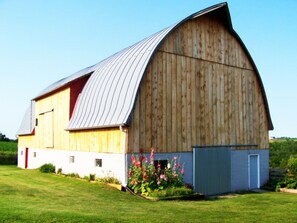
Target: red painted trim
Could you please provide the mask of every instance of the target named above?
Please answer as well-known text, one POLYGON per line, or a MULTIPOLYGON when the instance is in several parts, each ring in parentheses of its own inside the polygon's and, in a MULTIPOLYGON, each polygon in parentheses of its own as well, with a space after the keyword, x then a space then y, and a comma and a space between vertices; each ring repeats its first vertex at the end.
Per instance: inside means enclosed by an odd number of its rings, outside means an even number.
POLYGON ((86 83, 90 76, 88 74, 88 76, 81 78, 77 80, 76 80, 70 84, 70 104, 69 119, 71 118, 76 102, 78 97, 86 83))
POLYGON ((29 148, 26 148, 25 151, 25 168, 28 168, 28 160, 29 148))

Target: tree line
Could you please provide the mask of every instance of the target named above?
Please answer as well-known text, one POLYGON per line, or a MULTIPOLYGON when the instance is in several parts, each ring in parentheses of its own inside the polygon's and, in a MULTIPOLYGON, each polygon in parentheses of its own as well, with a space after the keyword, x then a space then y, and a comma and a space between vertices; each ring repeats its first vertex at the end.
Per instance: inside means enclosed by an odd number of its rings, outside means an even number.
POLYGON ((292 138, 282 137, 283 138, 274 139, 269 143, 270 147, 270 167, 275 168, 275 167, 286 168, 290 157, 296 157, 297 159, 297 140, 296 138, 292 138))

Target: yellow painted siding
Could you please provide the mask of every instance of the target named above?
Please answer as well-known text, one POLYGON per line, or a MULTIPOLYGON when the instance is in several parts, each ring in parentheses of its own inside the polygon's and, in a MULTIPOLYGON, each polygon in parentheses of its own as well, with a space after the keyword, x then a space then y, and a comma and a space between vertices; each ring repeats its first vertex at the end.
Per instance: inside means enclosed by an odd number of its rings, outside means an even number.
POLYGON ((35 126, 35 135, 25 136, 19 136, 19 147, 38 148, 43 148, 63 150, 81 151, 90 152, 118 153, 122 153, 124 148, 126 148, 125 141, 125 134, 118 128, 100 129, 71 132, 65 130, 69 122, 70 91, 70 89, 66 88, 49 96, 36 101, 35 108, 35 116, 38 120, 38 126, 35 126))
POLYGON ((255 72, 248 57, 235 37, 227 30, 223 24, 216 19, 208 16, 203 17, 185 23, 168 36, 148 66, 137 97, 129 131, 129 152, 138 152, 139 148, 149 151, 152 146, 159 152, 175 152, 192 151, 192 146, 197 145, 258 144, 257 148, 268 148, 268 123, 261 89, 255 72))
POLYGON ((117 128, 111 128, 107 129, 97 129, 85 131, 78 131, 70 133, 70 142, 71 150, 77 151, 90 152, 114 153, 122 153, 124 148, 126 148, 125 141, 125 134, 117 128))

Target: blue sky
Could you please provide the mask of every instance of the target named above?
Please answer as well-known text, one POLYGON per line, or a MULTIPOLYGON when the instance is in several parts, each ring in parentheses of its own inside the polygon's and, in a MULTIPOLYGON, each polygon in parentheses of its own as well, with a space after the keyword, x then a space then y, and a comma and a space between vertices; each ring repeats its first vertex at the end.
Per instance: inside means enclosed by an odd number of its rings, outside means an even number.
MULTIPOLYGON (((0 119, 0 132, 11 138, 15 138, 15 134, 21 122, 24 113, 32 98, 50 84, 79 70, 94 64, 124 48, 204 8, 222 2, 213 0, 130 0, 122 1, 110 0, 106 1, 84 0, 52 0, 48 1, 28 0, 24 1, 16 0, 0 0, 0 96, 1 100, 0 119)), ((265 89, 275 130, 270 132, 270 136, 280 137, 282 136, 297 137, 297 85, 296 63, 297 59, 297 15, 296 11, 297 1, 293 0, 276 1, 262 0, 228 0, 233 27, 245 44, 253 58, 259 70, 265 89)))

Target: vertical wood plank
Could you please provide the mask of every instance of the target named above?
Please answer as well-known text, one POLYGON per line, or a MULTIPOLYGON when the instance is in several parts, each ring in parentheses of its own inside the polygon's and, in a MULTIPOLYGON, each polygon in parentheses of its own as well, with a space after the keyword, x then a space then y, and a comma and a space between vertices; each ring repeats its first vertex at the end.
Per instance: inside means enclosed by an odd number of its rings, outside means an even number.
POLYGON ((171 112, 172 116, 172 132, 171 130, 172 138, 172 150, 173 148, 176 152, 178 147, 177 144, 177 124, 179 121, 177 118, 177 87, 178 89, 177 80, 177 75, 179 75, 181 74, 177 72, 177 59, 176 55, 171 55, 172 63, 172 74, 171 78, 172 82, 171 86, 172 94, 172 108, 171 112))
POLYGON ((186 143, 187 138, 186 134, 187 134, 186 130, 187 130, 187 89, 187 77, 186 58, 184 57, 180 57, 181 59, 181 66, 182 68, 180 76, 181 76, 181 119, 178 121, 181 122, 181 144, 179 148, 182 150, 180 151, 184 151, 187 146, 187 141, 186 143))
POLYGON ((157 145, 158 151, 165 152, 163 142, 163 98, 163 74, 164 73, 163 66, 163 56, 161 52, 158 52, 158 61, 157 68, 158 66, 157 77, 157 89, 158 89, 156 97, 157 97, 157 132, 156 130, 157 138, 157 145))
POLYGON ((188 151, 191 149, 192 143, 192 129, 193 131, 192 122, 192 84, 193 80, 192 75, 193 74, 191 68, 192 68, 191 63, 191 59, 189 58, 185 58, 186 60, 186 87, 187 85, 186 94, 186 98, 187 102, 186 107, 186 116, 187 120, 186 127, 186 145, 184 149, 184 151, 188 151))
POLYGON ((159 148, 157 147, 158 137, 157 131, 158 127, 158 68, 159 54, 157 54, 155 55, 156 59, 152 64, 152 101, 151 108, 152 106, 151 115, 151 121, 152 125, 151 134, 151 147, 155 148, 158 151, 159 148))
POLYGON ((182 95, 181 90, 182 92, 182 78, 181 80, 182 72, 182 66, 181 57, 177 55, 176 60, 176 101, 176 105, 175 103, 176 109, 176 130, 177 148, 178 152, 182 147, 182 128, 181 123, 182 119, 181 115, 182 111, 182 101, 181 99, 182 95))
POLYGON ((174 129, 176 134, 176 123, 175 118, 176 112, 176 108, 174 107, 176 102, 176 97, 174 93, 176 88, 176 66, 175 69, 173 65, 175 62, 175 56, 170 54, 166 54, 167 62, 167 81, 166 85, 167 93, 166 102, 167 100, 166 112, 167 110, 166 119, 167 119, 166 123, 167 131, 166 129, 167 135, 167 150, 175 149, 177 149, 172 147, 175 146, 175 138, 173 138, 174 134, 173 135, 174 129))
MULTIPOLYGON (((168 94, 167 89, 167 83, 168 85, 167 79, 168 81, 167 77, 172 74, 170 74, 168 73, 167 58, 167 54, 165 53, 162 54, 163 62, 162 60, 163 66, 163 74, 162 72, 163 78, 163 87, 162 85, 163 91, 163 113, 163 127, 162 131, 163 139, 163 151, 165 152, 169 152, 168 147, 168 138, 167 133, 169 130, 167 125, 167 121, 168 117, 166 116, 171 116, 171 114, 168 114, 168 110, 167 109, 168 107, 167 100, 171 100, 167 98, 168 94)), ((171 132, 171 129, 170 130, 171 132)))

